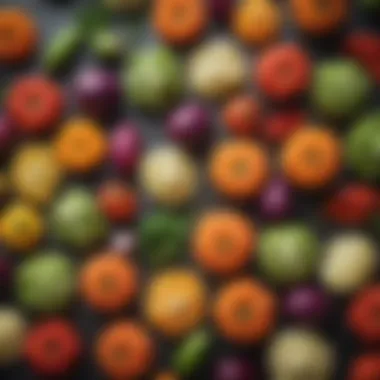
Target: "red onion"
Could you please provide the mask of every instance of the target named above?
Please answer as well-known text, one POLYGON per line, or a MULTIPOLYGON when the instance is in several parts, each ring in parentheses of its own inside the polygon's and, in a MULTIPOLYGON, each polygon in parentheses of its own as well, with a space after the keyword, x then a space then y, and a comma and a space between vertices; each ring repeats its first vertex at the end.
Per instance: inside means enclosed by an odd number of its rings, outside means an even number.
POLYGON ((103 118, 111 116, 117 110, 121 97, 121 89, 118 77, 113 73, 104 69, 94 68, 85 68, 78 73, 74 80, 74 89, 78 103, 81 109, 92 117, 103 118))
POLYGON ((110 142, 110 152, 111 160, 114 165, 122 174, 129 175, 133 174, 139 161, 143 147, 143 140, 139 130, 134 124, 127 122, 123 122, 117 126, 111 135, 110 142))
POLYGON ((213 380, 257 380, 258 376, 254 366, 250 361, 243 359, 232 357, 226 357, 218 360, 215 366, 213 380))
POLYGON ((302 286, 292 290, 284 297, 283 306, 284 315, 293 320, 310 323, 317 323, 323 321, 327 316, 331 305, 331 301, 327 295, 320 289, 314 286, 302 286))
POLYGON ((210 0, 210 5, 211 13, 214 19, 219 22, 224 23, 228 22, 230 19, 236 0, 210 0))
POLYGON ((292 190, 288 183, 282 178, 278 177, 273 179, 268 183, 261 196, 260 201, 260 212, 263 218, 269 220, 277 220, 282 219, 288 216, 291 212, 294 206, 294 195, 292 190))
POLYGON ((181 106, 172 112, 168 118, 167 123, 167 132, 171 139, 183 145, 190 147, 196 147, 208 140, 210 134, 211 124, 211 118, 207 110, 198 104, 190 103, 181 106))

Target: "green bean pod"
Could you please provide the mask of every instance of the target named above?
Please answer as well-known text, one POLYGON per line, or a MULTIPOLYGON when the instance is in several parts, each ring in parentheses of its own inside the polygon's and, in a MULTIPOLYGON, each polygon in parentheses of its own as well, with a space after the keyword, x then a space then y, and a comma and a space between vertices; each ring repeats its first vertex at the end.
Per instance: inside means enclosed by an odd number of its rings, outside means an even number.
POLYGON ((180 375, 186 377, 192 374, 196 370, 197 370, 202 363, 211 347, 212 341, 211 335, 208 331, 204 330, 199 330, 190 335, 179 347, 174 356, 172 365, 174 370, 180 375))
POLYGON ((66 66, 73 58, 78 51, 83 41, 83 34, 80 28, 73 25, 60 30, 52 39, 48 45, 43 60, 43 64, 45 69, 49 72, 54 73, 60 70, 66 66))

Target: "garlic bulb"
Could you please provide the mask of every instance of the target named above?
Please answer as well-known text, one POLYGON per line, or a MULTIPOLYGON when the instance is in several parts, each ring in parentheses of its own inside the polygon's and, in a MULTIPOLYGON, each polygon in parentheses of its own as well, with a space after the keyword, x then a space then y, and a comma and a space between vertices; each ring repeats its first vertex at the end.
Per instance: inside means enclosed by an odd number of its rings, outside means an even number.
POLYGON ((377 250, 375 244, 370 238, 359 233, 347 233, 334 237, 326 246, 324 259, 322 261, 319 273, 320 280, 326 289, 331 292, 338 294, 352 294, 364 286, 373 278, 378 264, 377 255, 377 250))
POLYGON ((244 85, 247 76, 247 72, 244 58, 240 50, 231 42, 225 39, 217 39, 200 46, 191 56, 188 65, 188 79, 190 89, 197 94, 208 99, 216 99, 223 98, 238 90, 244 85))

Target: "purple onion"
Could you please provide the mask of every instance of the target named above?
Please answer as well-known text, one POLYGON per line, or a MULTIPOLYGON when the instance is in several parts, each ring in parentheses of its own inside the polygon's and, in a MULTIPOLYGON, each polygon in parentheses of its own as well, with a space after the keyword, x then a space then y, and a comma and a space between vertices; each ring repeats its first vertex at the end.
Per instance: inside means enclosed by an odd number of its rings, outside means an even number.
POLYGON ((215 365, 214 372, 213 380, 257 380, 258 378, 257 372, 254 366, 250 361, 243 359, 232 357, 220 358, 215 365))
POLYGON ((283 309, 284 315, 290 319, 300 322, 313 323, 321 323, 328 315, 331 304, 330 298, 320 289, 314 286, 302 286, 292 290, 284 297, 283 304, 283 309))
POLYGON ((277 220, 282 219, 290 215, 294 207, 294 195, 292 190, 288 183, 284 179, 280 178, 274 178, 269 182, 261 195, 259 202, 260 206, 260 211, 261 215, 264 219, 271 220, 277 220))
POLYGON ((125 256, 130 256, 136 250, 137 244, 137 239, 134 233, 130 231, 126 230, 127 231, 117 231, 112 234, 110 240, 109 244, 109 248, 119 254, 125 256))
POLYGON ((214 19, 218 22, 225 23, 229 21, 233 10, 233 8, 236 2, 236 0, 210 0, 211 13, 214 19))
POLYGON ((111 116, 117 109, 120 102, 122 92, 119 83, 118 76, 109 71, 98 68, 84 68, 76 76, 74 80, 74 88, 78 103, 80 108, 91 116, 98 118, 103 118, 111 116))
POLYGON ((13 266, 10 260, 4 257, 0 257, 0 295, 1 297, 6 296, 11 288, 13 270, 13 266))
POLYGON ((211 128, 211 118, 208 111, 203 107, 197 104, 190 103, 181 106, 172 112, 167 121, 167 132, 170 138, 176 142, 189 147, 196 147, 207 141, 209 137, 211 128))
POLYGON ((7 153, 10 149, 12 145, 15 140, 15 127, 13 123, 8 117, 4 115, 0 115, 0 152, 3 153, 7 153))
POLYGON ((140 132, 134 124, 128 122, 124 122, 119 124, 112 133, 110 139, 110 156, 113 164, 122 174, 129 175, 133 174, 139 161, 143 147, 143 140, 140 132))

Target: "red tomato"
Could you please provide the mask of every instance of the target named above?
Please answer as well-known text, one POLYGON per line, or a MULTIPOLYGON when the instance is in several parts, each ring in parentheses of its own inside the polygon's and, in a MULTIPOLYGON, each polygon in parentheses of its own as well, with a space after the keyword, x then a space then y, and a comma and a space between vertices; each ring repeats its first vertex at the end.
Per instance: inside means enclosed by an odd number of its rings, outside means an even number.
POLYGON ((63 112, 64 102, 63 96, 60 88, 56 83, 42 76, 36 75, 18 79, 11 88, 6 103, 6 108, 11 118, 20 129, 27 132, 36 133, 43 132, 52 127, 58 122, 63 112))
POLYGON ((258 130, 258 126, 260 121, 261 112, 261 108, 257 100, 251 96, 247 95, 240 95, 228 102, 223 111, 223 118, 228 130, 232 133, 238 135, 250 135, 258 130))
POLYGON ((377 192, 375 189, 363 184, 349 184, 338 191, 330 200, 327 204, 325 211, 328 218, 334 222, 344 225, 354 226, 358 226, 369 220, 376 212, 379 206, 379 200, 377 192))
POLYGON ((378 33, 365 31, 355 32, 350 34, 346 39, 343 46, 343 52, 353 58, 357 60, 369 73, 377 83, 380 83, 380 36, 378 33))
POLYGON ((375 285, 363 291, 354 299, 349 308, 347 318, 349 327, 354 334, 363 341, 367 343, 376 343, 380 342, 380 325, 379 321, 380 301, 380 285, 375 285))
POLYGON ((257 78, 258 85, 265 95, 276 101, 284 101, 302 94, 307 90, 312 76, 312 62, 306 51, 299 45, 286 43, 277 45, 269 49, 262 55, 254 72, 254 77, 257 78))
POLYGON ((62 375, 66 373, 75 363, 81 354, 81 341, 75 328, 71 323, 63 320, 53 320, 39 324, 32 328, 26 339, 25 346, 25 355, 30 364, 38 373, 49 376, 62 375))
POLYGON ((305 121, 305 116, 303 112, 298 110, 287 110, 285 111, 280 111, 268 117, 267 118, 264 124, 263 135, 264 139, 271 143, 277 144, 281 144, 287 139, 297 130, 303 126, 305 121))
POLYGON ((368 354, 362 355, 355 359, 351 365, 349 369, 348 380, 375 380, 379 379, 380 371, 380 352, 375 354, 368 354))
POLYGON ((137 213, 137 202, 136 193, 119 181, 108 181, 100 187, 98 194, 98 202, 101 209, 110 221, 115 222, 129 222, 133 220, 137 213))

